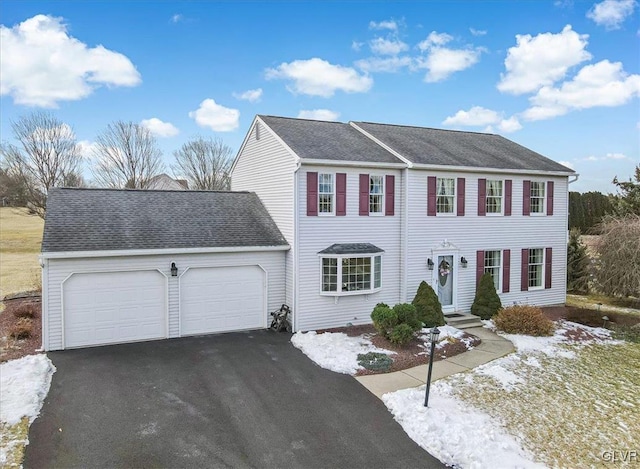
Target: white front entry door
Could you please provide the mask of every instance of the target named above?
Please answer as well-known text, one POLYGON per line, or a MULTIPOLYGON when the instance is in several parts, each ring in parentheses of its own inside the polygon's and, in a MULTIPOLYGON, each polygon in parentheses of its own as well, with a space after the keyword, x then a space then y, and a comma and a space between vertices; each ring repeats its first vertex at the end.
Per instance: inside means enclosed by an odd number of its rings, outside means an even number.
POLYGON ((437 260, 434 271, 435 281, 435 289, 444 312, 453 312, 455 309, 455 297, 456 291, 454 265, 454 255, 450 254, 446 254, 444 255, 439 255, 435 258, 437 260))
POLYGON ((259 266, 242 266, 236 267, 191 268, 180 277, 180 334, 184 336, 253 329, 266 328, 265 279, 265 272, 259 266))

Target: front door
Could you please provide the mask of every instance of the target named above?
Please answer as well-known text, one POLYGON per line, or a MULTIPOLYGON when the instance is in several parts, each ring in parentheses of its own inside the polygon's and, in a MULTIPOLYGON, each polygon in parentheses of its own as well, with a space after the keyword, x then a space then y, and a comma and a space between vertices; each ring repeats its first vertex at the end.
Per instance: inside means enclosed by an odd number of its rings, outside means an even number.
POLYGON ((441 304, 443 308, 443 312, 453 312, 455 309, 454 300, 455 296, 454 267, 454 255, 437 255, 437 261, 436 268, 434 273, 436 278, 436 290, 441 304))

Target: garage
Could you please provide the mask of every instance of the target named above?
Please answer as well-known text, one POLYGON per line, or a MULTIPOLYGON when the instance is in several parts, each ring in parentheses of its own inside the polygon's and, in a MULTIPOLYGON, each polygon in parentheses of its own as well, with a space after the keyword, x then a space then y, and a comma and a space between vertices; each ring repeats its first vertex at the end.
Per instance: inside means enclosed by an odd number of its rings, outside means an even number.
POLYGON ((63 285, 65 344, 67 348, 167 338, 166 279, 159 271, 139 271, 137 272, 113 272, 74 274, 63 285))
POLYGON ((236 266, 234 267, 202 268, 189 269, 180 279, 180 304, 181 332, 182 336, 265 328, 265 282, 264 271, 258 266, 236 266))
POLYGON ((247 192, 82 189, 55 188, 49 192, 42 247, 43 349, 50 350, 96 346, 267 328, 268 312, 285 303, 285 256, 290 247, 256 194, 247 192))

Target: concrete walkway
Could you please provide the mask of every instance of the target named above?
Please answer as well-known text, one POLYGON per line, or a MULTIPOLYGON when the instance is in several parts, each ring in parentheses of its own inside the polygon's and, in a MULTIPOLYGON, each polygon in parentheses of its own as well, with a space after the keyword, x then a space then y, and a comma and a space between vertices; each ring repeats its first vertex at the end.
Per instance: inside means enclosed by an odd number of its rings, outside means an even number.
MULTIPOLYGON (((471 350, 447 359, 433 362, 432 381, 437 380, 461 372, 466 371, 516 351, 512 343, 484 327, 468 328, 464 331, 481 339, 481 344, 471 350)), ((384 394, 402 389, 420 386, 425 384, 429 366, 426 364, 396 372, 355 377, 360 383, 379 398, 384 394)))

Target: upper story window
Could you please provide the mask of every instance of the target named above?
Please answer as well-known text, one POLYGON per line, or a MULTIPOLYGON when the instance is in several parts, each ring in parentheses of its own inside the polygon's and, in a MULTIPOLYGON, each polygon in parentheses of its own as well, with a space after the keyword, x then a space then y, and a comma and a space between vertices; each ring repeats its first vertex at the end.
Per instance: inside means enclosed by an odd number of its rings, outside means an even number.
POLYGON ((384 176, 378 175, 370 175, 369 180, 369 214, 383 214, 384 194, 384 176))
POLYGON ((439 214, 454 214, 455 192, 455 178, 437 178, 436 183, 437 190, 436 207, 436 212, 439 214))
POLYGON ((335 205, 334 207, 335 200, 335 189, 334 174, 320 173, 318 176, 318 214, 334 214, 335 205))
POLYGON ((528 249, 528 285, 529 289, 541 288, 543 287, 544 265, 544 251, 541 247, 537 249, 528 249))
POLYGON ((484 251, 484 273, 488 273, 492 276, 494 284, 496 291, 500 292, 500 281, 501 259, 501 254, 502 254, 500 250, 495 250, 493 251, 484 251))
POLYGON ((486 180, 486 214, 503 214, 503 180, 486 180))
POLYGON ((545 182, 535 181, 531 181, 530 190, 530 213, 535 214, 544 214, 545 200, 545 182))

